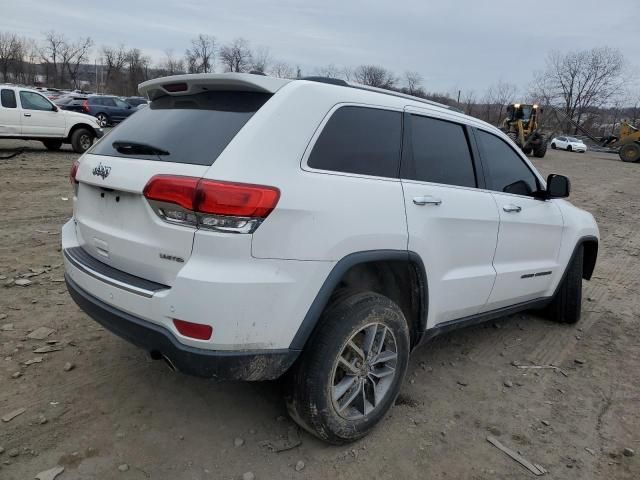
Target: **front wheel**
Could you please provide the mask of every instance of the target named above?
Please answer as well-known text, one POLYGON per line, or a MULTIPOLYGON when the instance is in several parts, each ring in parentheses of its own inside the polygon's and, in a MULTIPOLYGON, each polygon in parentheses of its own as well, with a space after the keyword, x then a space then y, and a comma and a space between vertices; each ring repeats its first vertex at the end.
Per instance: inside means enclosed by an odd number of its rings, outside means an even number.
POLYGON ((581 315, 582 293, 583 260, 584 252, 584 248, 581 244, 574 257, 568 266, 564 277, 559 287, 555 296, 548 307, 548 314, 551 319, 558 322, 573 324, 578 322, 581 315))
POLYGON ((542 158, 546 155, 547 149, 547 144, 546 142, 543 138, 540 143, 535 145, 533 149, 533 155, 537 158, 542 158))
POLYGON ((83 153, 90 148, 93 142, 93 137, 92 133, 88 129, 81 128, 75 131, 74 131, 71 137, 71 144, 74 152, 79 153, 83 153))
POLYGON ((373 292, 343 292, 335 297, 322 316, 320 325, 288 377, 287 407, 292 418, 312 434, 330 443, 341 444, 354 441, 368 434, 385 415, 395 402, 407 368, 410 348, 409 331, 405 317, 399 307, 388 298, 373 292))
POLYGON ((620 148, 619 155, 620 159, 625 162, 635 162, 640 161, 640 144, 636 143, 632 143, 624 145, 620 148))
POLYGON ((572 151, 572 146, 570 145, 568 145, 566 149, 569 153, 570 152, 572 151))
POLYGON ((557 148, 555 143, 551 143, 551 148, 555 150, 557 148))

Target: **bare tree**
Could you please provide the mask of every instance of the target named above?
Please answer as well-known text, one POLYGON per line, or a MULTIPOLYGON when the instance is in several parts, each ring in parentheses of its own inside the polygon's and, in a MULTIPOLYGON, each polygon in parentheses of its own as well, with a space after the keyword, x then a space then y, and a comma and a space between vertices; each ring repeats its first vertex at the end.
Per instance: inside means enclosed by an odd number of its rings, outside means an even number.
POLYGON ((62 46, 62 68, 67 70, 69 77, 74 88, 79 88, 78 76, 80 65, 88 60, 88 55, 93 44, 91 37, 87 37, 72 44, 64 42, 62 46))
POLYGON ((285 62, 279 61, 275 61, 270 68, 269 73, 274 76, 280 78, 294 78, 295 74, 294 68, 290 65, 285 62))
POLYGON ((423 91, 422 84, 423 78, 421 74, 415 71, 405 71, 403 79, 405 88, 407 93, 411 95, 415 95, 423 91))
POLYGON ((219 54, 220 59, 224 66, 225 71, 230 72, 246 72, 251 68, 252 60, 252 53, 250 49, 248 41, 242 38, 236 38, 233 42, 222 47, 219 54))
POLYGON ((44 44, 41 51, 41 58, 45 65, 45 72, 47 83, 50 84, 52 78, 54 87, 61 85, 62 78, 58 74, 63 75, 63 69, 58 67, 63 53, 60 51, 63 49, 66 42, 63 35, 52 30, 44 33, 44 44))
POLYGON ((175 57, 171 49, 167 49, 165 52, 165 59, 161 64, 158 72, 162 75, 173 75, 177 74, 184 73, 185 69, 183 60, 175 57))
POLYGON ((216 44, 215 37, 203 34, 199 34, 197 38, 191 40, 191 48, 187 49, 185 53, 187 68, 188 73, 207 73, 212 72, 214 68, 215 52, 215 46, 216 44))
POLYGON ((393 89, 396 83, 396 79, 393 73, 382 67, 373 65, 361 65, 356 68, 353 74, 355 81, 364 85, 387 89, 393 89))
POLYGON ((514 102, 517 92, 517 87, 511 83, 500 81, 498 83, 490 86, 485 93, 481 102, 484 107, 481 117, 489 123, 499 126, 502 121, 503 114, 506 110, 506 105, 514 102))
POLYGON ((140 50, 136 48, 128 50, 126 57, 126 63, 125 67, 127 72, 127 85, 125 94, 130 95, 135 95, 137 92, 137 87, 139 83, 148 79, 149 77, 149 72, 150 58, 142 54, 140 50))
POLYGON ((474 109, 476 105, 476 95, 474 90, 465 91, 462 97, 462 105, 464 112, 468 115, 474 115, 474 109))
POLYGON ((343 71, 340 70, 340 68, 333 64, 329 64, 324 66, 315 68, 314 71, 314 76, 318 76, 322 77, 339 79, 343 77, 343 71))
POLYGON ((560 105, 568 118, 579 124, 588 110, 594 107, 601 107, 611 100, 622 91, 624 85, 625 61, 623 55, 619 50, 606 47, 600 47, 589 50, 565 53, 555 51, 550 53, 547 59, 545 71, 536 74, 535 85, 536 94, 550 104, 560 105))
POLYGON ((123 73, 127 58, 127 53, 123 44, 115 48, 104 46, 102 49, 102 56, 106 69, 105 85, 106 89, 115 93, 124 94, 123 77, 123 73))
POLYGON ((250 70, 258 72, 265 73, 271 61, 270 52, 267 47, 259 47, 252 53, 251 58, 251 66, 250 70))
POLYGON ((2 74, 3 81, 8 82, 9 80, 9 72, 11 69, 21 57, 22 43, 18 36, 12 33, 8 33, 0 32, 0 71, 2 74))

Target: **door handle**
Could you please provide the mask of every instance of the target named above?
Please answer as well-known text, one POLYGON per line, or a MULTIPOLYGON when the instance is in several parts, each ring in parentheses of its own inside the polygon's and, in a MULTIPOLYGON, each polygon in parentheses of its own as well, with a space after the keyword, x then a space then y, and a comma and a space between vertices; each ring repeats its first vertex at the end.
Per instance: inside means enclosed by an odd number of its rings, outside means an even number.
POLYGON ((515 213, 519 212, 523 209, 520 206, 512 204, 508 204, 503 206, 503 210, 506 212, 515 213))
POLYGON ((29 113, 24 113, 24 116, 27 117, 31 117, 31 114, 29 113))
POLYGON ((419 196, 413 198, 413 203, 420 206, 427 205, 427 204, 432 205, 438 206, 442 204, 442 200, 438 198, 436 198, 432 196, 419 196))

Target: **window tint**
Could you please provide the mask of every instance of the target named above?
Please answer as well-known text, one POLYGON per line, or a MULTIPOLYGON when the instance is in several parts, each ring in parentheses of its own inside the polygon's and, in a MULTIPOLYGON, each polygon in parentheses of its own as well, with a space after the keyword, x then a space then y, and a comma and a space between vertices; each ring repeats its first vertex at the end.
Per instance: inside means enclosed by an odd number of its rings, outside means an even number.
POLYGON ((476 187, 476 180, 471 155, 463 125, 416 115, 411 115, 411 145, 413 153, 413 161, 403 173, 403 178, 437 183, 472 187, 476 187))
POLYGON ((225 92, 217 91, 185 96, 166 96, 156 99, 146 108, 139 110, 92 147, 91 153, 111 156, 203 165, 211 165, 252 116, 270 98, 270 94, 244 92, 225 92), (149 152, 149 147, 167 152, 157 156, 153 151, 149 152), (131 145, 131 148, 118 147, 118 143, 131 145))
POLYGON ((113 100, 118 108, 122 108, 126 109, 127 108, 131 106, 126 102, 119 99, 113 99, 113 100))
POLYGON ((510 148, 506 142, 494 135, 480 130, 476 130, 480 148, 481 148, 483 164, 487 167, 489 189, 496 191, 524 195, 528 195, 537 190, 538 186, 537 180, 535 176, 519 156, 510 148))
POLYGON ((16 98, 15 93, 13 90, 6 89, 2 89, 0 93, 0 103, 3 107, 8 108, 16 108, 17 106, 16 98))
POLYGON ((48 111, 53 111, 53 106, 49 101, 39 94, 33 92, 23 91, 19 92, 21 104, 23 109, 33 110, 48 111))
POLYGON ((101 105, 111 107, 115 107, 116 105, 116 103, 113 98, 103 98, 101 102, 101 105))
POLYGON ((397 178, 400 160, 402 121, 401 113, 365 107, 343 107, 335 111, 325 126, 317 141, 309 158, 308 165, 313 168, 350 173, 397 178))

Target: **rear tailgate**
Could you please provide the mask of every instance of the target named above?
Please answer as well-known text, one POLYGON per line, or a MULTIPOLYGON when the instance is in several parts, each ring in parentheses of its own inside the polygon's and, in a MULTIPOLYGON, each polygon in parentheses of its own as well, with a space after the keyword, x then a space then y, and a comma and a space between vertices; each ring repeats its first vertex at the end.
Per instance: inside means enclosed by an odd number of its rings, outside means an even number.
POLYGON ((114 268, 151 281, 171 286, 183 265, 190 257, 196 228, 192 225, 183 225, 163 220, 154 210, 143 194, 145 187, 155 175, 201 178, 220 154, 255 113, 270 97, 270 93, 216 91, 177 96, 166 95, 155 99, 148 107, 137 112, 107 135, 82 157, 76 176, 77 192, 74 211, 77 235, 81 245, 87 253, 114 268))

